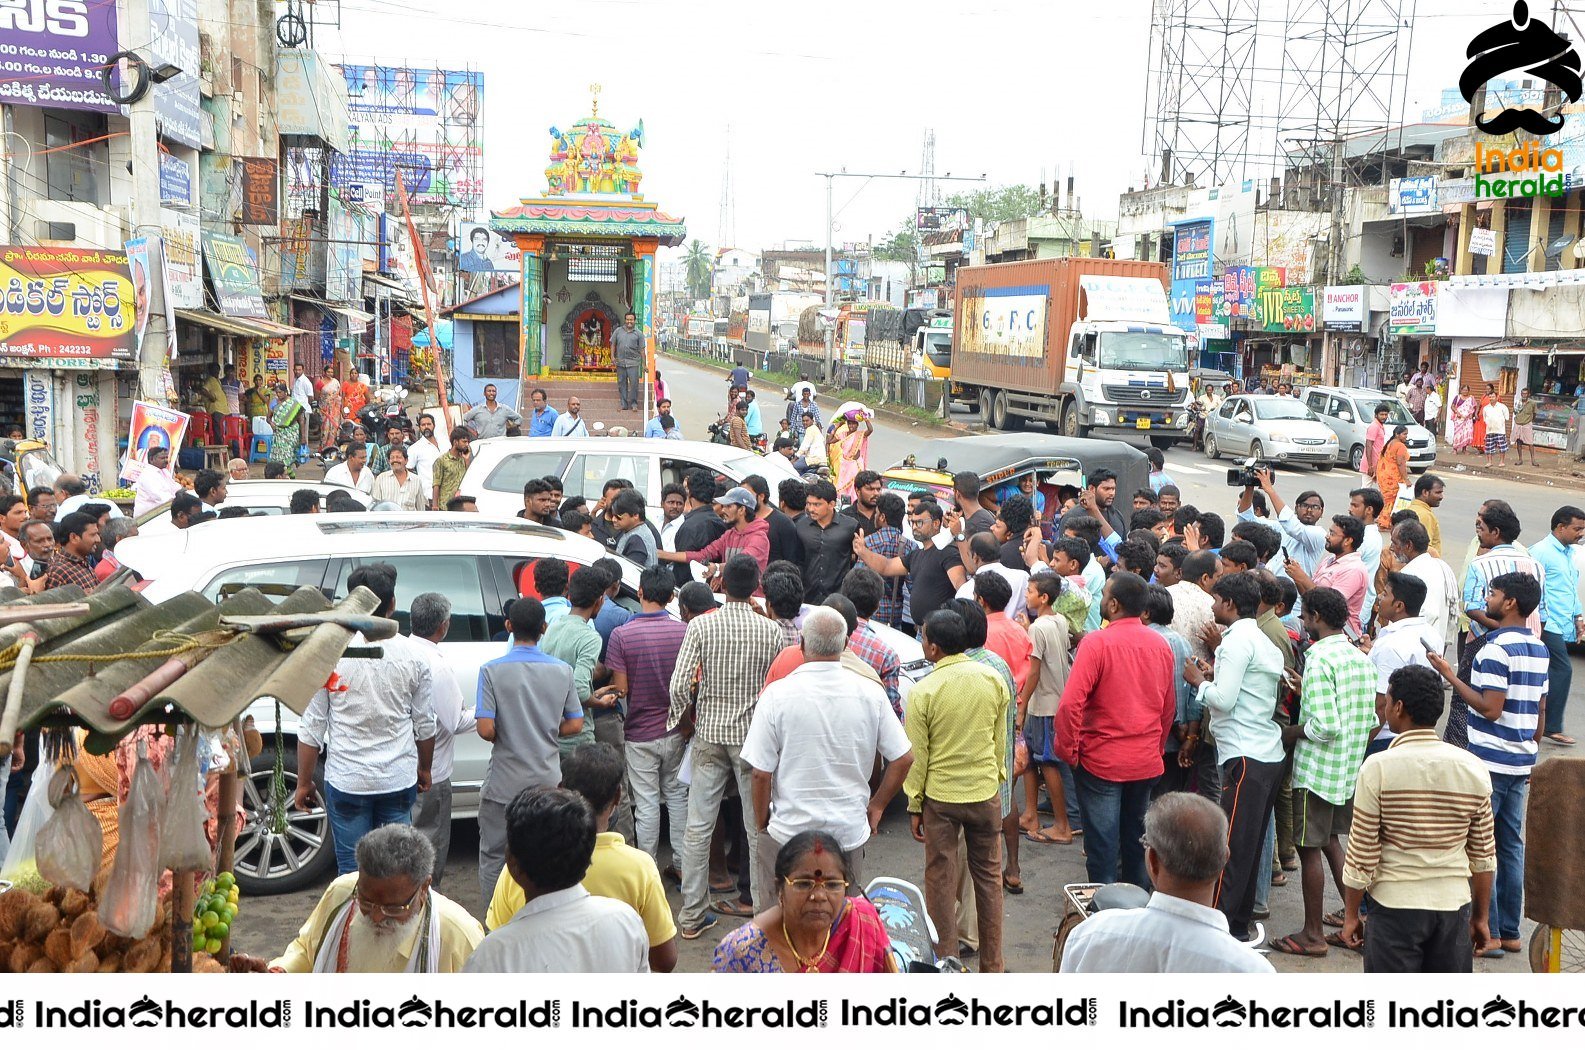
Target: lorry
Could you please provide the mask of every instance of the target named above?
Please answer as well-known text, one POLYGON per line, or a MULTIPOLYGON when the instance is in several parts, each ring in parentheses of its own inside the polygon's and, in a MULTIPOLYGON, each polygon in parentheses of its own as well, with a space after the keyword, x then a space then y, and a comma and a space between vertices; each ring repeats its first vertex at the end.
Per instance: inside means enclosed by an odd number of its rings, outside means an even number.
POLYGON ((1190 441, 1189 335, 1169 322, 1166 265, 1157 262, 1096 258, 1055 258, 959 268, 951 356, 951 379, 955 397, 977 405, 988 428, 1012 432, 1037 419, 1050 430, 1070 437, 1142 435, 1161 448, 1190 441))

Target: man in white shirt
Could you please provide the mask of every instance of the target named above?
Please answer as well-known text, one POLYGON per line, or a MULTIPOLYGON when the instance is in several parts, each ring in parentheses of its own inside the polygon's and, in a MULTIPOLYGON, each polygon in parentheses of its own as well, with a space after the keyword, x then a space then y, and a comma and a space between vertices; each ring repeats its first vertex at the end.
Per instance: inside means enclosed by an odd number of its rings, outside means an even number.
POLYGON ((1384 552, 1377 577, 1379 586, 1389 572, 1401 572, 1419 579, 1426 585, 1426 594, 1420 612, 1436 641, 1436 651, 1442 653, 1456 634, 1462 605, 1462 592, 1450 566, 1443 560, 1429 553, 1429 533, 1420 521, 1404 521, 1392 529, 1389 551, 1384 552))
POLYGON ((1385 712, 1390 678, 1393 672, 1404 666, 1431 667, 1426 654, 1434 652, 1440 655, 1445 647, 1444 637, 1435 631, 1422 614, 1428 593, 1423 580, 1404 571, 1388 572, 1382 583, 1377 610, 1378 628, 1368 653, 1378 673, 1376 708, 1380 728, 1367 746, 1366 757, 1385 749, 1395 735, 1388 726, 1385 712))
POLYGON ((1217 805, 1195 794, 1171 791, 1154 802, 1145 816, 1146 864, 1155 893, 1143 908, 1101 911, 1074 928, 1062 950, 1061 973, 1198 973, 1217 972, 1272 973, 1274 969, 1262 956, 1230 935, 1225 915, 1211 906, 1228 853, 1226 817, 1217 805))
MULTIPOLYGON (((1210 591, 1220 573, 1220 558, 1211 551, 1194 551, 1184 558, 1180 567, 1181 579, 1167 587, 1174 601, 1174 614, 1171 627, 1181 635, 1189 644, 1194 657, 1210 661, 1211 651, 1206 640, 1208 629, 1215 625, 1214 604, 1210 591)), ((1161 566, 1161 559, 1158 555, 1158 573, 1161 566)))
POLYGON ((1027 588, 1030 575, 1028 571, 1008 567, 1000 561, 1000 547, 994 533, 975 533, 968 541, 969 556, 965 563, 968 577, 953 597, 975 600, 974 579, 980 572, 990 572, 1005 578, 1011 588, 1013 597, 1005 611, 1008 618, 1014 619, 1025 612, 1027 588))
MULTIPOLYGON (((446 451, 439 446, 435 438, 436 421, 433 415, 426 412, 418 418, 418 435, 408 446, 408 469, 419 478, 427 498, 433 495, 433 473, 435 461, 446 451)), ((444 510, 442 506, 433 509, 444 510)))
POLYGON ((413 825, 431 842, 436 854, 433 881, 437 886, 443 874, 449 851, 451 825, 454 736, 475 731, 475 721, 470 704, 466 706, 456 675, 439 645, 449 632, 451 603, 442 593, 428 592, 415 596, 410 607, 411 640, 429 659, 436 726, 429 790, 420 795, 413 812, 413 825))
MULTIPOLYGON (((313 381, 307 376, 301 363, 295 363, 294 368, 294 380, 292 388, 292 397, 300 403, 302 409, 301 446, 307 448, 309 423, 312 413, 314 394, 313 381)), ((367 381, 366 377, 360 376, 361 380, 367 381)))
POLYGON ((347 444, 345 461, 332 467, 325 472, 324 479, 325 484, 339 485, 360 490, 366 494, 372 494, 375 478, 373 471, 367 468, 368 452, 367 445, 360 441, 352 441, 347 444))
POLYGON ((134 516, 138 516, 171 500, 182 488, 170 468, 170 451, 168 447, 156 446, 147 451, 147 460, 138 476, 135 486, 134 516))
POLYGON ((567 404, 567 410, 559 415, 551 428, 551 437, 579 436, 584 437, 589 436, 587 427, 581 415, 581 400, 575 396, 569 398, 567 404))
POLYGON ((63 521, 68 514, 81 510, 84 504, 98 503, 109 507, 109 517, 118 518, 123 516, 122 511, 111 501, 102 496, 89 493, 86 485, 79 476, 72 474, 62 474, 56 479, 55 488, 58 500, 54 521, 63 521))
POLYGON ((610 898, 593 896, 580 884, 592 862, 596 839, 596 819, 583 797, 566 789, 528 789, 518 794, 506 808, 506 869, 523 890, 527 901, 506 924, 487 934, 463 969, 470 973, 650 973, 648 937, 642 920, 629 904, 610 898))
POLYGON ((739 756, 753 769, 753 805, 760 838, 758 854, 764 886, 774 885, 774 861, 782 845, 804 830, 825 830, 834 835, 850 859, 849 874, 856 885, 862 886, 860 874, 866 844, 912 764, 911 745, 882 688, 843 667, 840 661, 848 640, 847 622, 837 610, 823 606, 810 610, 802 624, 803 665, 765 688, 757 703, 739 756), (877 753, 890 764, 872 799, 869 783, 877 753))
MULTIPOLYGON (((310 808, 321 747, 326 747, 324 800, 333 832, 339 875, 355 870, 357 842, 372 829, 390 824, 410 824, 415 797, 429 789, 436 722, 432 704, 432 681, 429 657, 410 640, 400 636, 380 641, 384 656, 377 659, 341 659, 327 684, 315 694, 298 725, 298 784, 293 802, 296 809, 310 808)), ((358 566, 348 577, 348 590, 365 586, 377 596, 376 616, 391 617, 395 609, 396 569, 385 562, 358 566)), ((364 644, 360 634, 352 644, 364 644)))

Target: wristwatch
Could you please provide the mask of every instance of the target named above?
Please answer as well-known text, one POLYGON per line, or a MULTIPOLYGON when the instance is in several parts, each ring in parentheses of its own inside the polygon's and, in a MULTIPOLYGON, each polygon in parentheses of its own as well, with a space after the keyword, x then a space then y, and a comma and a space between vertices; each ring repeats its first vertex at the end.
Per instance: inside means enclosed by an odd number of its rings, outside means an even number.
POLYGON ((966 538, 966 534, 962 532, 954 534, 954 540, 958 542, 963 542, 966 538))

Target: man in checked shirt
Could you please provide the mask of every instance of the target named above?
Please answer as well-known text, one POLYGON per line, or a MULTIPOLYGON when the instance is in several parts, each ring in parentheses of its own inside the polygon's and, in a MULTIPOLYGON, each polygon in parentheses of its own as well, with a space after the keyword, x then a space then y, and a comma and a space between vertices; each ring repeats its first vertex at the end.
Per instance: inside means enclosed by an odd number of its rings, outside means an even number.
MULTIPOLYGON (((716 613, 690 620, 670 682, 671 703, 667 721, 667 731, 683 723, 693 708, 692 771, 682 867, 683 906, 679 916, 680 936, 694 940, 718 921, 709 911, 709 845, 729 778, 735 778, 742 800, 753 799, 752 770, 739 756, 757 698, 784 640, 781 627, 758 612, 751 600, 760 583, 760 569, 752 556, 734 555, 721 572, 726 601, 716 613), (698 671, 697 698, 692 687, 698 671)), ((744 806, 755 912, 767 908, 770 894, 760 883, 756 828, 747 827, 752 808, 744 806)))

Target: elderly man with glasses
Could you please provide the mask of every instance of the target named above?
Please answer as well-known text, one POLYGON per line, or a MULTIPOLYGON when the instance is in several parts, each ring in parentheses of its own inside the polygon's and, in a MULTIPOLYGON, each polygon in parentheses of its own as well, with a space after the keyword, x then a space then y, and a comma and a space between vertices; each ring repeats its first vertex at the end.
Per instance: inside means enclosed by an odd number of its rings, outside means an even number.
POLYGON ((292 973, 458 973, 485 935, 482 926, 463 907, 431 888, 435 853, 426 836, 408 825, 387 825, 364 836, 357 845, 357 870, 334 879, 284 954, 271 962, 234 954, 233 967, 247 970, 292 973))

